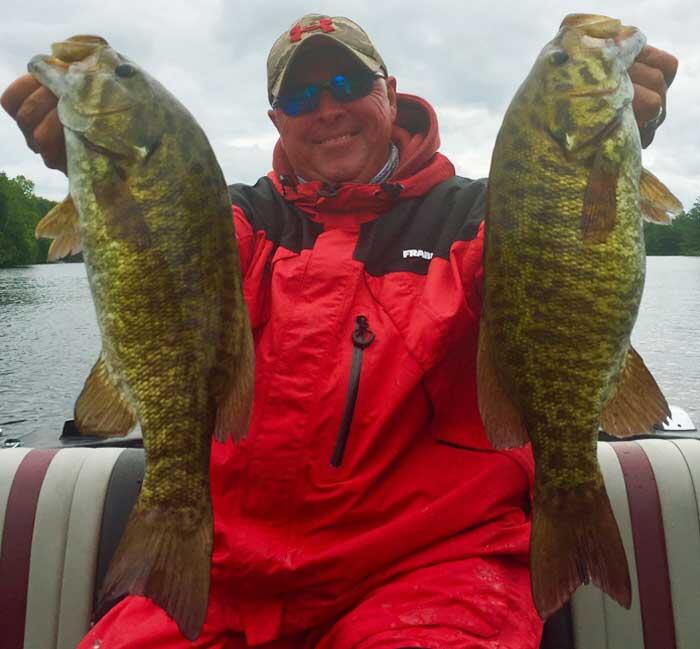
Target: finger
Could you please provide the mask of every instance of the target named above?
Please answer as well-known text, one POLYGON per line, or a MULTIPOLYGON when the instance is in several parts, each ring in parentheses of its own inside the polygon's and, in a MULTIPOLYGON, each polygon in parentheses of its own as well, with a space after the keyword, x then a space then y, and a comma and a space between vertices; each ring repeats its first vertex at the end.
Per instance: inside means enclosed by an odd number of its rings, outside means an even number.
POLYGON ((65 143, 63 128, 59 120, 57 110, 53 109, 42 121, 34 131, 33 138, 40 153, 46 165, 50 168, 66 171, 65 143))
POLYGON ((634 84, 644 87, 655 92, 664 99, 668 89, 663 73, 658 69, 647 65, 643 63, 635 62, 629 69, 629 74, 630 78, 634 84))
POLYGON ((42 85, 28 73, 21 76, 8 86, 0 97, 0 104, 11 117, 15 118, 17 112, 25 100, 42 85))
POLYGON ((652 46, 646 45, 637 57, 636 61, 657 69, 661 71, 665 79, 667 86, 670 86, 676 75, 678 67, 678 59, 674 56, 662 50, 656 48, 652 46))
POLYGON ((633 109, 637 123, 643 125, 647 122, 656 118, 664 106, 663 98, 657 93, 643 86, 635 84, 634 87, 633 109))
POLYGON ((45 165, 49 168, 61 171, 62 172, 67 175, 67 162, 65 153, 65 149, 61 154, 56 157, 52 157, 50 158, 44 155, 41 155, 45 165))
POLYGON ((30 137, 34 130, 42 121, 51 110, 55 109, 58 101, 55 95, 49 91, 46 87, 40 86, 30 95, 25 100, 19 108, 15 117, 18 125, 25 135, 25 137, 30 137))

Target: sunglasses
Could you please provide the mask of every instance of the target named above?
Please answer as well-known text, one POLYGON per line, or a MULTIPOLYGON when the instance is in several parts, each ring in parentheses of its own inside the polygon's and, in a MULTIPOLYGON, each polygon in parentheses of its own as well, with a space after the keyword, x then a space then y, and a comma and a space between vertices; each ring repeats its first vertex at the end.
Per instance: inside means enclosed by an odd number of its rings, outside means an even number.
POLYGON ((322 90, 328 89, 337 101, 345 103, 367 96, 371 92, 375 78, 385 78, 381 72, 362 71, 350 74, 340 74, 323 83, 311 84, 297 90, 279 95, 274 101, 271 107, 280 109, 288 116, 297 116, 315 111, 319 107, 322 90))

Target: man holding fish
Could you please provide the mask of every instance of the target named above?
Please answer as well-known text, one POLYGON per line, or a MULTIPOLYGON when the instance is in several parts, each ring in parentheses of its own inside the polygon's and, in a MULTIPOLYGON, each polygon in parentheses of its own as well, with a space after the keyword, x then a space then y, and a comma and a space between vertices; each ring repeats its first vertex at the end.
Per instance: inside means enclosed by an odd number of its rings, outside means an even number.
MULTIPOLYGON (((479 330, 484 292, 483 253, 486 182, 456 178, 452 164, 440 154, 437 118, 428 101, 398 92, 396 80, 363 30, 347 18, 308 14, 279 36, 268 57, 269 116, 281 136, 273 153, 273 171, 253 186, 230 186, 244 295, 255 342, 255 396, 246 439, 213 442, 209 469, 215 522, 209 601, 196 600, 194 622, 178 608, 179 592, 157 593, 126 580, 114 586, 107 599, 126 594, 91 630, 80 648, 268 647, 371 648, 500 647, 537 648, 542 620, 584 580, 593 580, 628 605, 626 574, 604 578, 575 551, 576 576, 561 576, 552 562, 530 587, 531 495, 548 494, 547 506, 564 492, 580 488, 552 480, 536 490, 534 465, 541 460, 526 447, 495 451, 492 421, 508 432, 528 420, 528 407, 507 390, 503 399, 511 423, 498 421, 499 388, 513 386, 507 373, 484 370, 479 330)), ((568 16, 544 63, 557 69, 575 63, 582 78, 607 90, 595 91, 600 107, 622 87, 614 128, 598 128, 591 139, 605 146, 631 109, 640 126, 630 141, 647 147, 665 116, 666 92, 678 66, 675 57, 645 44, 637 31, 600 16, 568 16), (604 63, 584 70, 592 52, 605 51, 604 63), (619 74, 623 60, 631 78, 611 82, 605 75, 619 74)), ((56 114, 56 96, 28 74, 7 88, 0 101, 49 167, 72 172, 63 133, 69 111, 56 114)), ((596 388, 601 407, 614 403, 625 372, 629 331, 623 330, 605 374, 611 384, 596 388)), ((599 194, 612 205, 637 204, 604 185, 615 172, 606 157, 593 155, 595 186, 582 184, 580 204, 599 194)), ((551 120, 553 138, 575 158, 576 118, 561 102, 549 112, 547 92, 539 98, 551 120)), ((602 245, 618 236, 614 219, 595 206, 584 208, 583 245, 602 245)), ((113 69, 120 82, 139 74, 115 54, 113 69)), ((156 158, 162 140, 145 138, 141 165, 156 158)), ((588 457, 552 461, 550 452, 542 466, 591 463, 588 457)), ((600 410, 622 435, 627 433, 624 417, 600 410)), ((94 53, 82 36, 66 42, 94 53)), ((135 242, 143 253, 152 244, 145 234, 135 242)), ((663 416, 663 403, 642 424, 663 416)), ((555 89, 569 92, 572 74, 555 89)), ((510 315, 514 331, 529 331, 510 315)), ((43 81, 41 65, 32 70, 43 81)))

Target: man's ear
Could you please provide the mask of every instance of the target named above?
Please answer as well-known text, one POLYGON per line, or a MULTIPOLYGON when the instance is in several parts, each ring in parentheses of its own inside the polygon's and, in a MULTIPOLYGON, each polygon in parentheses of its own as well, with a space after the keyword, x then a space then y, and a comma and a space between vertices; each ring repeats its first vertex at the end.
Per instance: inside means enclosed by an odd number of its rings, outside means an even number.
POLYGON ((397 101, 396 80, 394 76, 390 76, 386 78, 387 92, 391 108, 392 122, 395 121, 397 113, 397 101))
POLYGON ((273 109, 269 109, 268 112, 268 116, 275 127, 278 131, 279 133, 280 131, 280 127, 278 123, 279 116, 278 116, 277 112, 273 109))

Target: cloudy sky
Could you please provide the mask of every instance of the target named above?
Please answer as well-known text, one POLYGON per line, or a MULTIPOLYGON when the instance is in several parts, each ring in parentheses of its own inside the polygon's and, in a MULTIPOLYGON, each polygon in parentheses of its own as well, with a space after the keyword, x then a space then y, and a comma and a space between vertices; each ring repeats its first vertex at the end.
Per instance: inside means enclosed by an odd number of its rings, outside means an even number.
MULTIPOLYGON (((553 12, 550 0, 483 0, 479 2, 372 0, 352 0, 310 3, 297 0, 254 2, 239 0, 122 0, 117 4, 94 0, 65 0, 56 4, 30 0, 3 0, 3 18, 0 24, 0 91, 22 72, 32 55, 49 51, 50 43, 81 32, 102 35, 117 49, 152 73, 191 110, 209 136, 228 182, 252 182, 268 171, 276 132, 267 117, 265 68, 268 51, 275 38, 305 12, 348 16, 365 28, 397 80, 399 91, 422 95, 435 106, 440 120, 442 151, 452 159, 460 174, 471 177, 487 175, 493 143, 506 106, 543 45, 553 37, 563 16, 571 12, 604 13, 640 27, 653 45, 674 53, 680 60, 679 72, 669 95, 669 117, 643 158, 646 166, 659 176, 689 208, 700 195, 700 12, 696 0, 664 0, 557 2, 553 12)), ((11 176, 22 174, 34 180, 39 194, 57 200, 66 195, 67 182, 63 174, 45 169, 40 159, 28 150, 17 128, 5 113, 0 111, 0 170, 11 176)))

